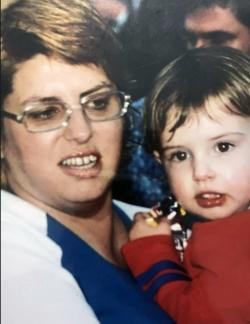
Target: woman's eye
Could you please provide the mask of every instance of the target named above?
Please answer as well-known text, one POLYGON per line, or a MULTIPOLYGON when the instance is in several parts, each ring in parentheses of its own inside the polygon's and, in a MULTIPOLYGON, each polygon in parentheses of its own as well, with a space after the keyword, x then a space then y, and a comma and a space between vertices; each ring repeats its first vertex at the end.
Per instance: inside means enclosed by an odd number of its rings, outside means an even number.
POLYGON ((217 143, 216 148, 216 150, 222 153, 230 151, 234 146, 232 143, 226 142, 219 142, 221 143, 217 143))
POLYGON ((176 151, 178 152, 174 152, 170 153, 170 154, 167 159, 170 161, 178 162, 185 161, 189 156, 187 152, 181 151, 176 151))
POLYGON ((97 110, 101 110, 106 109, 107 105, 108 107, 109 102, 109 98, 107 97, 103 98, 100 98, 89 101, 87 105, 86 104, 87 108, 97 110))
POLYGON ((49 106, 33 111, 29 113, 29 118, 40 120, 46 120, 56 118, 59 114, 60 116, 61 111, 60 107, 54 106, 49 106))

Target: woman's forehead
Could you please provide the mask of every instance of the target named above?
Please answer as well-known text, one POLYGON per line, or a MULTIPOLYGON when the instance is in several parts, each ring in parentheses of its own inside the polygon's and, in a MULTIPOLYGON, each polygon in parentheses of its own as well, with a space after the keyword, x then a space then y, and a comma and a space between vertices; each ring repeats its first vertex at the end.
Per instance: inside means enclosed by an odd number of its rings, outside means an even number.
POLYGON ((93 64, 73 65, 58 59, 39 54, 24 62, 18 65, 18 68, 13 77, 13 90, 5 100, 5 106, 10 104, 10 101, 14 101, 13 103, 20 106, 23 103, 35 97, 47 97, 56 96, 67 102, 78 101, 81 93, 100 85, 110 83, 109 79, 103 69, 93 64))

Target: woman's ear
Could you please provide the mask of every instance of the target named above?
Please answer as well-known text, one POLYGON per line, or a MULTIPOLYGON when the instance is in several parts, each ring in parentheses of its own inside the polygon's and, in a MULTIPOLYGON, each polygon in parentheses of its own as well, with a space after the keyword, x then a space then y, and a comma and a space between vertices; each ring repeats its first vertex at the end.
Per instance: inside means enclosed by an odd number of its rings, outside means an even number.
POLYGON ((7 187, 7 180, 5 170, 5 160, 3 144, 3 139, 1 139, 1 179, 0 181, 1 189, 6 189, 7 187))
POLYGON ((153 151, 153 155, 154 157, 157 161, 157 162, 161 164, 162 163, 159 152, 157 151, 153 151))
POLYGON ((1 134, 1 161, 4 160, 4 138, 1 134))

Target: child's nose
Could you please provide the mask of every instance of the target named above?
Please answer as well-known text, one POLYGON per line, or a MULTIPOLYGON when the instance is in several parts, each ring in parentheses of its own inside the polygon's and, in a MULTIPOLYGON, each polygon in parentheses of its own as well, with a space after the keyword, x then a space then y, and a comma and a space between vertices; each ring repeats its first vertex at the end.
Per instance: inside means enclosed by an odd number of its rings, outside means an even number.
POLYGON ((68 122, 68 124, 66 128, 65 129, 65 138, 68 140, 74 140, 80 143, 82 143, 87 142, 92 135, 92 127, 91 123, 83 112, 83 111, 79 109, 75 110, 73 110, 73 111, 68 122))
POLYGON ((215 172, 211 162, 206 159, 195 159, 193 163, 193 179, 198 182, 203 181, 205 181, 211 179, 215 176, 215 172))

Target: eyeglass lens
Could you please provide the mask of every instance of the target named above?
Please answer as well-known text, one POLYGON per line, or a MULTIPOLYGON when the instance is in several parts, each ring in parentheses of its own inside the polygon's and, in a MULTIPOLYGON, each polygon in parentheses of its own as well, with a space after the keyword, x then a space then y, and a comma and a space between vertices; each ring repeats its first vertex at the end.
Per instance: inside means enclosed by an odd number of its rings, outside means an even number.
POLYGON ((65 106, 61 103, 53 103, 49 102, 51 103, 40 103, 34 104, 34 106, 29 110, 25 112, 24 118, 24 122, 27 128, 34 131, 38 130, 51 129, 58 127, 62 122, 66 120, 66 114, 65 116, 66 110, 65 106))
MULTIPOLYGON (((37 131, 50 130, 58 128, 63 125, 63 123, 67 121, 73 111, 62 102, 39 102, 33 103, 30 108, 24 112, 24 122, 27 128, 32 131, 37 131)), ((106 91, 84 97, 82 97, 80 102, 85 114, 92 121, 103 121, 118 118, 121 116, 121 112, 124 102, 123 96, 118 92, 108 92, 106 91)))
POLYGON ((98 121, 111 119, 120 115, 121 109, 123 105, 122 98, 118 95, 120 94, 116 92, 114 93, 111 92, 107 93, 99 93, 95 95, 90 95, 85 101, 83 96, 81 103, 84 110, 89 119, 94 121, 98 121))

